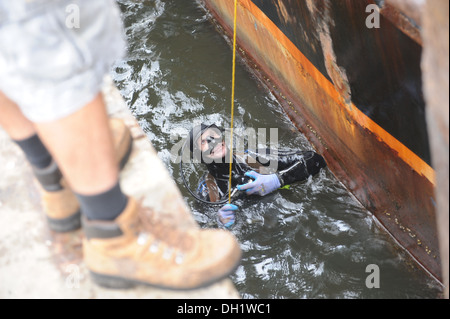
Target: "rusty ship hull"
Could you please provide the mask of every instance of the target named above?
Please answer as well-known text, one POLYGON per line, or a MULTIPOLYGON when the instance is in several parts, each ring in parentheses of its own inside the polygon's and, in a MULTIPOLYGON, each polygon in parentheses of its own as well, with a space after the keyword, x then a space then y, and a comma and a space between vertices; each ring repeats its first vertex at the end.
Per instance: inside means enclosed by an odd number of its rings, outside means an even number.
MULTIPOLYGON (((425 115, 425 105, 422 89, 421 58, 422 46, 418 29, 414 22, 389 5, 368 0, 349 1, 319 0, 238 0, 237 17, 237 35, 238 51, 256 77, 272 91, 291 120, 325 158, 332 172, 393 237, 431 276, 442 282, 434 201, 435 173, 431 166, 430 154, 425 115), (370 14, 378 15, 379 20, 371 20, 370 14), (367 22, 379 22, 374 25, 367 22)), ((233 37, 234 0, 197 0, 211 15, 214 22, 225 36, 233 37)))

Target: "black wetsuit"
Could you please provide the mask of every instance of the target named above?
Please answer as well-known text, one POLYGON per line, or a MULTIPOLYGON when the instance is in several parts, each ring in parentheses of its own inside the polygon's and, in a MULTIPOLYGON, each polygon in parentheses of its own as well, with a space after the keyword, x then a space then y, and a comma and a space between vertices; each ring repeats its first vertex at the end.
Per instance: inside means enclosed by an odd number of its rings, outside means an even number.
MULTIPOLYGON (((245 173, 252 170, 256 171, 260 168, 265 167, 276 168, 276 173, 280 181, 281 187, 296 182, 304 181, 310 176, 316 175, 323 168, 327 166, 324 158, 320 155, 312 151, 289 151, 265 149, 260 149, 256 151, 246 151, 244 156, 233 156, 232 179, 232 187, 250 182, 249 178, 245 176, 245 173), (255 164, 250 164, 249 157, 254 159, 255 164)), ((209 173, 214 179, 218 189, 220 198, 228 192, 229 172, 229 164, 224 160, 220 163, 214 163, 206 164, 209 173)), ((206 183, 207 177, 205 177, 200 183, 197 193, 202 198, 206 200, 211 201, 210 195, 211 187, 206 183)))

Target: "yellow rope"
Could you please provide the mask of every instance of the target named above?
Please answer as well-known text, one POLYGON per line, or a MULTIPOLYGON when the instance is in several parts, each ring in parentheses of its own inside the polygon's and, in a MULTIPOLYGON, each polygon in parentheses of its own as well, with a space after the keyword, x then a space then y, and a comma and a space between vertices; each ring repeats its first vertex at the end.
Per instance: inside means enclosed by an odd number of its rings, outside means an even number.
POLYGON ((229 158, 230 162, 229 173, 229 188, 228 193, 229 195, 228 202, 231 203, 231 193, 232 175, 233 153, 233 139, 234 117, 234 109, 235 87, 235 80, 236 58, 236 48, 237 26, 237 0, 234 0, 234 26, 233 31, 234 29, 233 36, 233 55, 232 84, 231 107, 231 120, 230 141, 230 145, 229 152, 230 150, 229 158))

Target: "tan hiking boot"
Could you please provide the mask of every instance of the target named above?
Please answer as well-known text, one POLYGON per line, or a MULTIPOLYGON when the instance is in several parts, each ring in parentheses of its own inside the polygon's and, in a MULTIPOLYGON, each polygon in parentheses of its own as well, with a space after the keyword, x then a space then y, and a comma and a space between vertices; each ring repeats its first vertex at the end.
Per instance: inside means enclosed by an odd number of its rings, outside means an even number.
POLYGON ((81 219, 80 206, 76 197, 67 184, 56 163, 53 161, 47 168, 41 169, 33 168, 34 174, 41 186, 40 188, 43 207, 45 212, 49 227, 56 232, 66 232, 77 229, 81 227, 81 219))
MULTIPOLYGON (((34 174, 39 181, 41 186, 42 201, 50 229, 57 232, 66 232, 75 230, 81 227, 81 219, 80 206, 75 195, 66 182, 55 162, 53 162, 48 168, 42 169, 33 168, 34 174)), ((120 168, 123 168, 128 160, 132 150, 132 137, 129 128, 119 119, 110 119, 109 122, 112 133, 118 163, 120 168)))
POLYGON ((203 230, 197 227, 184 229, 178 226, 164 214, 157 214, 147 209, 143 209, 133 198, 129 198, 128 205, 115 221, 89 221, 83 216, 83 229, 86 236, 83 242, 84 259, 93 279, 97 284, 109 288, 130 288, 139 284, 178 290, 194 289, 210 284, 229 275, 237 266, 240 260, 241 252, 239 245, 232 234, 223 230, 203 230))

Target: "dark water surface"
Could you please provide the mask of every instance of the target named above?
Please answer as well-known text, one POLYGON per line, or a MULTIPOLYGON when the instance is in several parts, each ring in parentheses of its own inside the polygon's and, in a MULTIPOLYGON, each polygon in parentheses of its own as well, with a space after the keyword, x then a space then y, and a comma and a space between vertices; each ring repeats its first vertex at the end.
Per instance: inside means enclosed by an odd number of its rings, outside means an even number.
MULTIPOLYGON (((281 190, 260 199, 238 199, 235 203, 240 207, 236 224, 231 230, 240 241, 243 254, 241 265, 231 277, 243 298, 440 298, 440 287, 411 261, 376 224, 371 216, 335 178, 327 168, 322 173, 306 182, 293 185, 290 190, 281 190), (366 272, 366 267, 373 264, 379 267, 379 288, 367 288, 366 281, 371 272, 366 272)), ((160 0, 142 1, 120 0, 129 44, 129 56, 117 63, 113 71, 113 77, 130 108, 180 188, 197 221, 204 227, 217 227, 216 212, 218 208, 199 203, 189 195, 183 184, 174 152, 194 123, 207 122, 229 127, 230 123, 231 71, 232 53, 229 45, 215 29, 202 9, 192 0, 160 0)), ((293 126, 274 99, 253 79, 242 65, 238 64, 236 72, 236 98, 234 126, 238 129, 278 128, 279 147, 312 150, 311 145, 293 126)))

